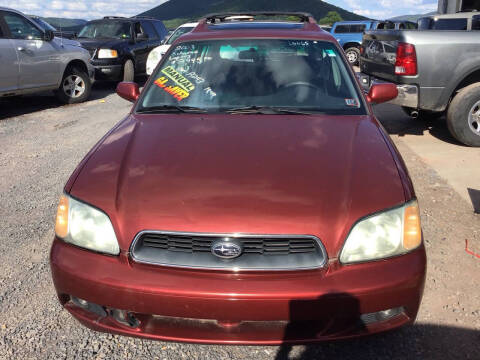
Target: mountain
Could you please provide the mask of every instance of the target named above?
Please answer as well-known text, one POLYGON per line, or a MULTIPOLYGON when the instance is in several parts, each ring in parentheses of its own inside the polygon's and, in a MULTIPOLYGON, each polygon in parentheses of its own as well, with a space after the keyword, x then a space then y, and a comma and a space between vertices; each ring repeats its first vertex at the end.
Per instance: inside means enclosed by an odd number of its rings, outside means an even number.
POLYGON ((62 29, 64 31, 71 31, 76 32, 80 31, 87 22, 86 20, 80 19, 57 18, 55 17, 47 17, 42 19, 54 27, 58 30, 62 29))
MULTIPOLYGON (((365 20, 366 18, 320 0, 240 0, 170 0, 160 5, 139 15, 153 17, 162 20, 176 20, 184 22, 198 19, 210 13, 240 12, 251 11, 275 11, 306 12, 311 13, 317 20, 326 16, 329 11, 335 11, 339 13, 344 20, 365 20)), ((170 22, 166 21, 167 28, 170 22)))
POLYGON ((408 15, 398 16, 390 19, 388 20, 397 21, 406 21, 417 22, 420 18, 437 14, 436 12, 430 12, 432 13, 422 14, 408 15))

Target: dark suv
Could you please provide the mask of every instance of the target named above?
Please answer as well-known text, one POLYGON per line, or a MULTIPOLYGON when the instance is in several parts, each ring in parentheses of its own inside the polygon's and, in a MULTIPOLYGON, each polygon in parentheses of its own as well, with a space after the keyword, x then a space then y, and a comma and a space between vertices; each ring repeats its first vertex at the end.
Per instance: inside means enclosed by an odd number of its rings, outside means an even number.
POLYGON ((96 79, 102 80, 114 80, 133 81, 136 74, 144 74, 146 71, 146 63, 149 52, 154 48, 159 46, 168 33, 168 31, 162 22, 156 19, 140 17, 129 18, 115 17, 106 17, 100 20, 95 20, 87 23, 80 32, 78 36, 78 40, 91 54, 91 62, 94 66, 96 70, 96 79))

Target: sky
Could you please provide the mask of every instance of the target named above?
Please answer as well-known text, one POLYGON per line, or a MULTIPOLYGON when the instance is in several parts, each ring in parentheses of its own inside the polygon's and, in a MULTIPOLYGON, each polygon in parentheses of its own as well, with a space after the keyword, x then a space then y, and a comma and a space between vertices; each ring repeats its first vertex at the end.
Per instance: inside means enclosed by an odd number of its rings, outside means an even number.
MULTIPOLYGON (((132 16, 159 5, 167 0, 78 0, 74 1, 68 0, 14 0, 0 0, 0 6, 12 7, 25 13, 49 17, 60 17, 90 19, 99 18, 107 15, 124 16, 132 16)), ((437 0, 326 0, 332 4, 341 7, 358 14, 377 19, 384 19, 399 15, 425 13, 437 10, 437 0)))

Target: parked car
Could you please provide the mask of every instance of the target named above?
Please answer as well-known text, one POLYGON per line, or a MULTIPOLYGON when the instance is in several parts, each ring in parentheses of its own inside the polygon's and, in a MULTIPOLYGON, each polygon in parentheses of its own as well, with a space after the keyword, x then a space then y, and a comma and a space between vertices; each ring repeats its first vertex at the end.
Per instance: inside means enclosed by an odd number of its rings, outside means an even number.
POLYGON ((434 15, 426 17, 420 18, 418 21, 418 26, 419 30, 444 30, 448 31, 459 30, 480 30, 480 13, 476 12, 459 12, 461 13, 454 14, 434 15))
POLYGON ((477 32, 471 31, 368 31, 363 38, 363 49, 360 65, 362 73, 371 78, 368 82, 382 81, 395 82, 398 86, 399 96, 392 102, 401 106, 410 116, 425 118, 437 118, 446 113, 448 127, 452 136, 464 144, 471 146, 480 146, 480 71, 478 65, 480 61, 480 43, 477 32), (376 53, 367 50, 375 47, 376 53))
POLYGON ((72 39, 76 37, 77 36, 76 32, 72 31, 66 31, 62 30, 62 29, 58 30, 53 26, 43 19, 41 17, 33 15, 28 15, 29 18, 40 27, 45 31, 49 30, 54 32, 55 36, 63 38, 72 39))
POLYGON ((133 81, 135 75, 146 74, 146 64, 148 55, 150 51, 161 44, 168 32, 162 21, 151 18, 141 17, 126 18, 109 16, 99 20, 95 20, 87 23, 78 35, 78 39, 86 49, 88 49, 91 55, 91 62, 94 66, 96 71, 96 78, 102 80, 114 80, 133 81))
POLYGON ((426 259, 417 201, 405 166, 389 137, 374 116, 370 105, 390 100, 398 94, 395 84, 375 84, 365 98, 340 46, 331 35, 321 30, 309 14, 301 14, 301 22, 278 22, 276 13, 268 13, 275 21, 215 22, 224 15, 210 15, 191 32, 178 38, 149 79, 141 95, 136 83, 119 83, 117 94, 135 103, 132 111, 89 152, 69 180, 59 204, 50 261, 54 284, 61 304, 83 324, 95 330, 159 340, 236 344, 270 344, 312 342, 373 334, 414 322, 424 288, 426 259))
POLYGON ((345 52, 348 60, 351 65, 357 65, 360 55, 360 45, 361 47, 363 33, 367 30, 373 29, 375 25, 376 21, 342 21, 334 24, 332 28, 331 33, 336 39, 345 52))
POLYGON ((156 67, 163 56, 168 50, 175 40, 182 35, 189 32, 195 28, 199 23, 187 23, 178 27, 170 36, 166 38, 162 44, 154 49, 149 53, 147 61, 146 70, 147 75, 151 75, 156 67))
POLYGON ((412 29, 416 29, 416 24, 406 21, 344 21, 335 23, 332 28, 331 32, 344 50, 351 65, 357 65, 359 60, 363 34, 365 31, 374 30, 385 30, 412 29))
POLYGON ((65 39, 55 38, 53 31, 43 29, 22 13, 8 8, 0 7, 0 55, 1 59, 0 74, 0 97, 19 95, 43 91, 54 90, 58 99, 64 103, 78 103, 87 100, 90 95, 94 72, 93 68, 89 62, 90 57, 88 51, 82 48, 78 42, 65 39))

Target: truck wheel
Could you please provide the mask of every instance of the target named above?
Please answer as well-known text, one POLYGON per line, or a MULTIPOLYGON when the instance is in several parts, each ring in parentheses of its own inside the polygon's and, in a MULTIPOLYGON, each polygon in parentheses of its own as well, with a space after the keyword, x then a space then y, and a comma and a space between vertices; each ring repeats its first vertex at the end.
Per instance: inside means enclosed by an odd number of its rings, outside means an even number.
POLYGON ((447 122, 450 133, 460 142, 466 145, 474 147, 480 147, 480 83, 476 83, 462 89, 453 99, 449 107, 447 114, 447 122))
POLYGON ((59 88, 54 92, 58 100, 65 104, 72 104, 81 103, 85 101, 90 97, 91 91, 91 82, 88 74, 81 70, 75 67, 68 67, 65 71, 62 81, 59 88))
POLYGON ((418 110, 411 108, 406 107, 402 107, 402 109, 405 113, 408 116, 413 117, 412 114, 413 111, 417 111, 418 114, 416 118, 420 120, 435 120, 443 116, 445 112, 434 112, 426 110, 418 110))
POLYGON ((134 80, 135 73, 133 61, 129 59, 125 62, 123 72, 123 81, 126 82, 133 82, 134 80))
POLYGON ((360 51, 359 49, 355 47, 352 47, 345 50, 345 53, 348 60, 351 65, 357 65, 359 60, 360 55, 360 51))

